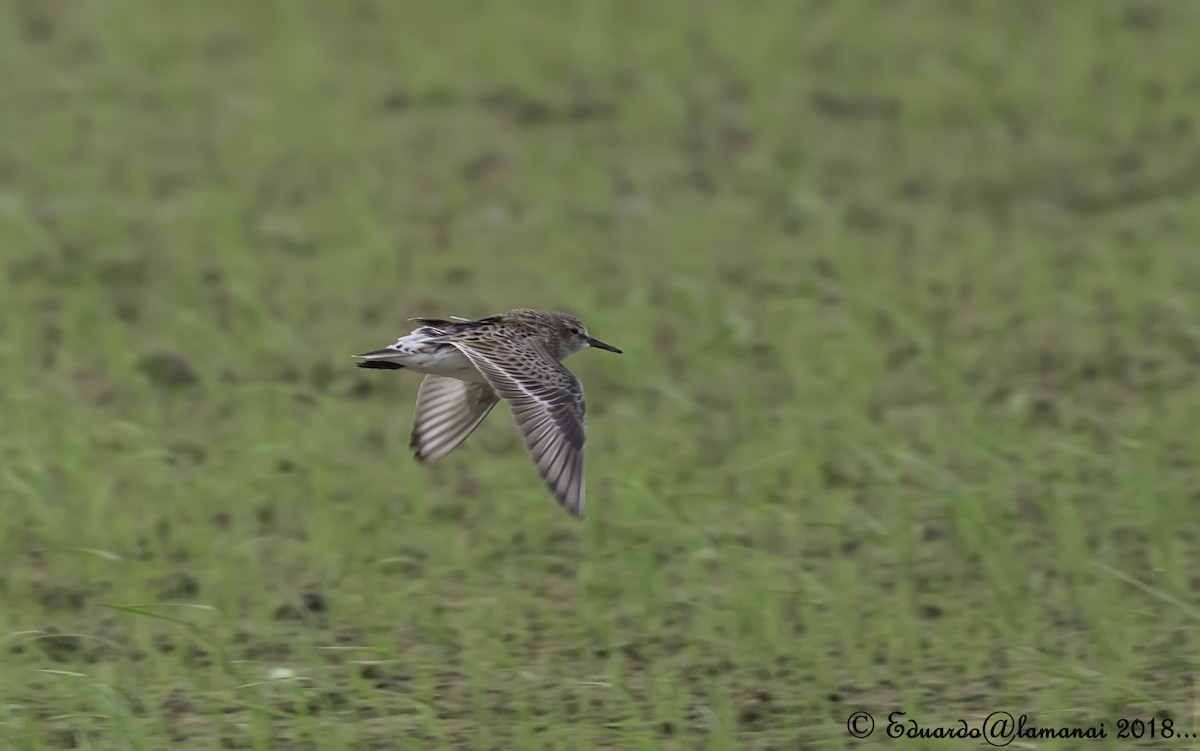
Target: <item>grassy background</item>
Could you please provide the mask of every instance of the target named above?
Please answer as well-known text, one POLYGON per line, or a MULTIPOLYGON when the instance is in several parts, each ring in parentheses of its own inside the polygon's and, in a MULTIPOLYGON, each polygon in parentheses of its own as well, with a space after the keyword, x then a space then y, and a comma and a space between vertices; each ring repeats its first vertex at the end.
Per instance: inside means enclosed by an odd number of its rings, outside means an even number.
POLYGON ((1200 58, 1193 52, 1200 7, 1192 3, 730 2, 163 3, 147 0, 7 2, 0 31, 0 746, 19 749, 876 748, 890 710, 942 727, 1004 709, 1045 726, 1106 724, 1108 743, 1041 743, 1037 748, 1130 747, 1115 737, 1119 718, 1170 719, 1178 731, 1194 732, 1200 584, 1200 323, 1200 58), (589 517, 581 525, 559 510, 539 483, 504 407, 441 465, 418 467, 406 447, 416 376, 355 370, 348 356, 391 342, 411 315, 484 315, 519 306, 571 309, 625 356, 586 351, 569 361, 590 396, 589 517), (845 718, 859 708, 874 713, 880 729, 864 742, 848 737, 845 718))

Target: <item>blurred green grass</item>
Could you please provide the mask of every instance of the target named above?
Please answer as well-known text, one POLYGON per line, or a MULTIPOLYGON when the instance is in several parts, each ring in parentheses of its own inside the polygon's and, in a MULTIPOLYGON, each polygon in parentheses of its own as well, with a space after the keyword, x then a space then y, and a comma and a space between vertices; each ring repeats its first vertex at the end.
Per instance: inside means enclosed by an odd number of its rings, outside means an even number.
POLYGON ((671 748, 748 749, 872 747, 892 709, 934 727, 1006 709, 1045 726, 1106 724, 1114 748, 1119 717, 1170 718, 1180 732, 1195 730, 1200 360, 1197 176, 1200 63, 1192 51, 1198 9, 1185 3, 448 3, 444 4, 51 2, 9 4, 0 38, 0 568, 0 739, 10 748, 671 748), (503 408, 441 465, 420 468, 405 448, 417 378, 354 370, 349 355, 390 342, 411 315, 483 315, 518 306, 571 309, 627 354, 582 353, 568 361, 587 388, 589 519, 578 525, 546 496, 503 408), (855 742, 844 723, 857 708, 876 714, 876 738, 855 742))

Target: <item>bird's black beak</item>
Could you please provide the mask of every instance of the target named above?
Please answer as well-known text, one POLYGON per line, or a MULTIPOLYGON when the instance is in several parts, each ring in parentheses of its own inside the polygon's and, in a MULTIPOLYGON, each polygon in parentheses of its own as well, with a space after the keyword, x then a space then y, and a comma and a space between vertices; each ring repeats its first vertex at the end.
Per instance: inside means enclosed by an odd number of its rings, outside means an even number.
POLYGON ((623 353, 621 349, 603 342, 594 338, 590 337, 588 339, 588 343, 591 347, 595 347, 619 354, 623 353))

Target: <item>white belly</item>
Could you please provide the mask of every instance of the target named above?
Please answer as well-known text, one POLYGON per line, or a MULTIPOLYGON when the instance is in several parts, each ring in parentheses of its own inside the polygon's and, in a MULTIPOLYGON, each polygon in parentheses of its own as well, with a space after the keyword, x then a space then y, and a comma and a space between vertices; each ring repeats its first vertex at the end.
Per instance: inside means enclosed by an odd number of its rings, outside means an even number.
POLYGON ((465 381, 482 382, 486 380, 463 353, 452 345, 441 342, 429 342, 431 336, 441 334, 435 330, 422 328, 402 337, 386 349, 396 353, 386 358, 416 372, 454 378, 465 381))
POLYGON ((486 380, 468 359, 456 347, 445 350, 421 353, 415 353, 395 360, 407 368, 417 372, 455 378, 464 381, 475 381, 482 382, 486 380))

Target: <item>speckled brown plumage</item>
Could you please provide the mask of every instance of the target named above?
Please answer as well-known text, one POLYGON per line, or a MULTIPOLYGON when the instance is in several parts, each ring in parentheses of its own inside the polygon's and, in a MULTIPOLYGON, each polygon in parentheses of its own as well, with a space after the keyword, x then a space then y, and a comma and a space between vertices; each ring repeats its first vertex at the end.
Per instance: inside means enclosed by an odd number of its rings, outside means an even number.
POLYGON ((410 444, 418 461, 435 461, 449 453, 471 434, 500 398, 508 402, 540 475, 557 500, 574 515, 582 518, 584 506, 584 446, 586 435, 586 412, 582 385, 559 361, 589 345, 620 353, 619 349, 590 337, 578 318, 564 314, 518 309, 505 314, 477 320, 416 319, 423 326, 384 349, 360 355, 362 367, 398 366, 426 373, 419 392, 410 444))

